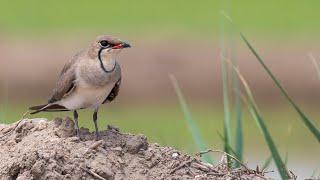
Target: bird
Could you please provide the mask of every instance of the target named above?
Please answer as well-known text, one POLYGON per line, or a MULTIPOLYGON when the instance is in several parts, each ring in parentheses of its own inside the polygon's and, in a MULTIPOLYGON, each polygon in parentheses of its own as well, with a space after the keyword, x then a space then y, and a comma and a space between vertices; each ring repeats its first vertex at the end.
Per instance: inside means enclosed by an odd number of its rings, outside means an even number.
POLYGON ((117 61, 119 53, 124 49, 132 47, 128 43, 110 35, 102 35, 97 37, 87 48, 75 54, 64 66, 61 71, 51 96, 46 104, 34 106, 29 108, 32 112, 29 114, 34 114, 42 112, 49 112, 72 111, 75 123, 75 127, 78 138, 80 139, 80 134, 78 120, 78 110, 90 108, 93 109, 93 116, 92 116, 95 128, 95 140, 99 139, 98 127, 97 120, 99 107, 103 104, 112 102, 118 95, 121 83, 121 67, 117 61))

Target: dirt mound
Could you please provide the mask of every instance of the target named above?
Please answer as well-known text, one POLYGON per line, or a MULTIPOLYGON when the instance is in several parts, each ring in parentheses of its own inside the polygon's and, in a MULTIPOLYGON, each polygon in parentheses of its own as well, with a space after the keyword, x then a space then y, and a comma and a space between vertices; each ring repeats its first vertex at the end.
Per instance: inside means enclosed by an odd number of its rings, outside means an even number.
POLYGON ((81 128, 81 140, 75 137, 74 123, 70 118, 63 119, 57 118, 51 122, 46 119, 25 119, 11 125, 0 125, 0 179, 6 180, 15 179, 23 180, 28 179, 118 179, 229 179, 239 178, 250 179, 266 179, 254 171, 243 168, 232 170, 228 169, 225 163, 220 163, 216 165, 212 165, 202 162, 197 158, 182 153, 170 147, 161 147, 156 144, 151 144, 147 142, 147 138, 142 135, 134 135, 122 133, 116 128, 109 126, 107 130, 100 132, 101 137, 101 141, 94 141, 94 134, 89 132, 89 129, 81 128))

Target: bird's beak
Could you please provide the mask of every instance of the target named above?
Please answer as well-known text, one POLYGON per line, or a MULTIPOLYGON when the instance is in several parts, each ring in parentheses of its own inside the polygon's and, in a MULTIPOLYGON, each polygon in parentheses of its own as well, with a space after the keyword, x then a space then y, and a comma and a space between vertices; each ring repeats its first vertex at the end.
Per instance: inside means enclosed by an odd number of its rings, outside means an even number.
POLYGON ((113 49, 117 49, 130 48, 131 46, 131 45, 125 42, 121 42, 121 43, 112 47, 113 49))
POLYGON ((122 48, 130 48, 131 46, 131 45, 125 42, 122 42, 121 45, 122 48))

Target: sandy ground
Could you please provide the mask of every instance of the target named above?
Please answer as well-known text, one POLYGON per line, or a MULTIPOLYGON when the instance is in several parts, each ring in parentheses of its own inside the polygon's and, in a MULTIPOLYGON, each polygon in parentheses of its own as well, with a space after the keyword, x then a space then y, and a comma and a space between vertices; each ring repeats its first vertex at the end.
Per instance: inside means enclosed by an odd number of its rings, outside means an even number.
POLYGON ((101 139, 98 141, 94 141, 94 134, 89 132, 88 129, 81 128, 81 140, 75 136, 74 122, 69 118, 63 119, 57 118, 51 122, 46 119, 24 119, 14 124, 8 125, 0 125, 0 179, 4 180, 19 179, 17 180, 34 179, 124 179, 228 179, 265 179, 262 174, 244 167, 232 170, 227 168, 224 160, 214 165, 209 164, 202 162, 199 158, 188 155, 169 147, 161 147, 156 144, 149 144, 145 135, 135 135, 122 133, 116 128, 109 126, 107 130, 100 132, 101 139))

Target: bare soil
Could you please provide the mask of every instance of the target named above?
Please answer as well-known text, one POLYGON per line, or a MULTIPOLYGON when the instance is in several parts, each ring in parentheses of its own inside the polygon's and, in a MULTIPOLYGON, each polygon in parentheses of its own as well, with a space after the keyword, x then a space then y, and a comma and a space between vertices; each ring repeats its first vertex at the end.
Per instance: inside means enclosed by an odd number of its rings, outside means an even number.
POLYGON ((81 128, 81 140, 75 136, 74 122, 69 118, 63 119, 57 118, 52 121, 45 119, 37 119, 24 119, 10 125, 0 125, 0 179, 4 180, 19 179, 17 180, 34 179, 123 179, 227 179, 265 179, 262 174, 244 167, 236 169, 229 169, 226 165, 225 160, 213 165, 202 162, 199 158, 188 155, 178 151, 170 147, 161 147, 156 144, 148 143, 147 138, 143 135, 136 135, 121 133, 117 128, 110 126, 104 131, 100 131, 101 140, 97 141, 94 140, 94 134, 89 132, 87 128, 81 128))

